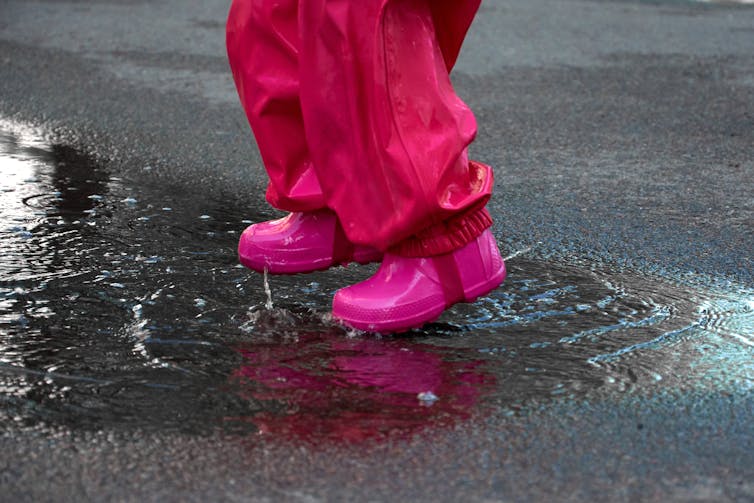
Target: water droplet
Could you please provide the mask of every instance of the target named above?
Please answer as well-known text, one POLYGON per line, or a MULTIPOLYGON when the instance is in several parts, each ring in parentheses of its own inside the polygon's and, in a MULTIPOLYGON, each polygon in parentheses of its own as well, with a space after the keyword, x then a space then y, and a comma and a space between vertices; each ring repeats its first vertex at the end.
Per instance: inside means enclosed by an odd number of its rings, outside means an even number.
POLYGON ((32 237, 33 237, 33 233, 27 230, 21 230, 16 232, 17 236, 23 239, 28 239, 32 237))
POLYGON ((355 328, 350 328, 350 327, 346 329, 346 334, 345 334, 347 338, 356 338, 361 336, 365 334, 366 332, 361 331, 355 328))
POLYGON ((418 394, 417 397, 421 404, 426 406, 430 406, 440 399, 431 391, 425 391, 418 394))

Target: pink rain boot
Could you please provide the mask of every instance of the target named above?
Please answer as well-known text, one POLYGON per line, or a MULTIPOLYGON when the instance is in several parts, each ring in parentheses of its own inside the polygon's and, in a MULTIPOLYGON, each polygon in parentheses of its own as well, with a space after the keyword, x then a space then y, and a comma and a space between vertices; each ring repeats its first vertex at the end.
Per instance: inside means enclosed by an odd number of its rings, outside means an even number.
POLYGON ((333 315, 345 324, 361 330, 377 332, 399 332, 418 327, 439 317, 445 309, 458 302, 471 302, 499 286, 505 278, 506 272, 505 266, 494 238, 489 230, 485 230, 478 238, 462 248, 447 254, 424 258, 408 258, 388 253, 384 257, 381 267, 375 275, 365 281, 337 291, 333 303, 333 315))
POLYGON ((353 261, 363 264, 380 260, 382 255, 377 249, 352 244, 346 237, 335 213, 328 209, 324 209, 316 211, 301 213, 292 213, 281 219, 254 224, 245 229, 239 241, 238 251, 240 262, 245 266, 260 273, 266 269, 273 274, 295 274, 327 269, 332 266, 345 264, 353 261))

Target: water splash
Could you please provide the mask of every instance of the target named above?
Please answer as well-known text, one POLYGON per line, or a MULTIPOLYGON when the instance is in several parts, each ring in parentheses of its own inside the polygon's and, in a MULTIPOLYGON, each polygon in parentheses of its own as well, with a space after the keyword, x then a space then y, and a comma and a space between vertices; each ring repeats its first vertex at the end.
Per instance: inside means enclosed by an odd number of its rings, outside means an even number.
POLYGON ((531 246, 517 251, 505 257, 504 260, 506 263, 512 260, 533 250, 534 246, 531 246))

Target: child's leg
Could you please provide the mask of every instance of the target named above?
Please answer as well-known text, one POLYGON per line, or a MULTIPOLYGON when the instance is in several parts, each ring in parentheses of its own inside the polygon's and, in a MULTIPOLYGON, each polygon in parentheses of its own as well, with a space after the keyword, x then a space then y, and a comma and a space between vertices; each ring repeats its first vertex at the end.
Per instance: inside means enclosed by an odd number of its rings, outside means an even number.
POLYGON ((324 207, 320 186, 313 169, 305 137, 299 95, 299 67, 298 0, 233 0, 227 23, 227 48, 230 64, 241 101, 253 130, 270 180, 266 197, 274 207, 295 212, 316 210, 324 207))
POLYGON ((233 0, 227 26, 227 46, 230 63, 241 100, 253 129, 270 180, 266 197, 273 206, 292 212, 287 218, 252 225, 244 231, 239 241, 239 258, 244 265, 254 270, 285 274, 308 272, 352 261, 364 263, 381 259, 381 253, 374 249, 356 246, 348 241, 334 213, 327 209, 307 146, 299 97, 299 0, 233 0))
POLYGON ((461 247, 478 237, 492 223, 484 207, 492 189, 492 174, 488 167, 468 161, 466 149, 476 134, 476 124, 472 113, 454 92, 436 32, 431 0, 307 0, 300 2, 301 58, 301 101, 308 145, 328 206, 336 212, 349 239, 356 243, 374 246, 382 250, 392 249, 402 255, 427 256, 445 253, 461 247))

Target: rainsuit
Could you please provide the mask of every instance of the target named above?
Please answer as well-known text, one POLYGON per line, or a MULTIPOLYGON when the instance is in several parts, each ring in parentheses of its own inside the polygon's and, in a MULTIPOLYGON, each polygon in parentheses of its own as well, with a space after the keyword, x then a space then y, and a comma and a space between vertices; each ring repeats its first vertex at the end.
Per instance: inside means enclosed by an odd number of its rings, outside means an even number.
POLYGON ((227 24, 227 50, 234 79, 270 179, 266 196, 274 207, 296 213, 328 208, 335 212, 350 242, 409 257, 426 257, 447 253, 468 244, 492 224, 486 206, 494 181, 490 167, 468 160, 467 147, 476 135, 476 119, 455 93, 448 76, 481 0, 233 0, 227 24))

